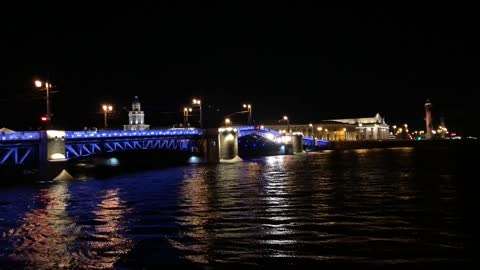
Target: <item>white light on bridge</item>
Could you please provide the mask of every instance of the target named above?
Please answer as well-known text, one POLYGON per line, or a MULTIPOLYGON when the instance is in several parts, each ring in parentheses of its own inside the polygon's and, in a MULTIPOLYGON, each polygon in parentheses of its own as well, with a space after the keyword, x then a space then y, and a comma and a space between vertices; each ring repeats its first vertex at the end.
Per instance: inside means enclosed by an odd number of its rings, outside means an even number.
POLYGON ((188 163, 197 164, 197 163, 201 163, 202 161, 203 160, 199 157, 195 156, 192 156, 188 159, 188 163))
POLYGON ((65 155, 64 155, 60 153, 55 153, 50 156, 49 160, 54 161, 61 161, 66 160, 66 159, 65 155))
POLYGON ((291 141, 291 137, 289 136, 283 136, 282 135, 281 140, 283 143, 287 143, 291 141))
POLYGON ((119 160, 116 158, 114 157, 109 159, 108 158, 107 163, 108 165, 114 167, 119 166, 120 164, 119 160))
POLYGON ((264 136, 269 140, 274 141, 275 137, 274 134, 270 133, 268 133, 264 136))

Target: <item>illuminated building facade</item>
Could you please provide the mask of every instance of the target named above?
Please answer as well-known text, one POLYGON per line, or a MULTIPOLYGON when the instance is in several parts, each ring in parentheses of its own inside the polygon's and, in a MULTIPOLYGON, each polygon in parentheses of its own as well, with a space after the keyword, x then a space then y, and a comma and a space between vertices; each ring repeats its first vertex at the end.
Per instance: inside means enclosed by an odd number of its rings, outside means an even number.
POLYGON ((328 121, 342 123, 351 125, 355 126, 357 133, 356 140, 383 140, 389 138, 389 126, 385 122, 385 120, 378 112, 374 117, 360 118, 342 119, 338 119, 326 120, 328 121))
MULTIPOLYGON (((314 137, 321 140, 340 141, 373 140, 384 140, 389 139, 389 126, 385 123, 385 119, 377 113, 374 117, 360 118, 323 120, 315 123, 305 124, 289 124, 290 132, 298 132, 307 137, 314 137)), ((287 133, 287 125, 282 125, 276 124, 274 125, 264 125, 265 127, 287 133)))
POLYGON ((144 122, 144 118, 145 114, 144 113, 141 109, 141 105, 138 99, 138 96, 135 96, 134 100, 132 103, 132 110, 128 113, 129 119, 129 123, 128 125, 124 125, 124 130, 148 130, 150 126, 151 125, 146 125, 144 122))

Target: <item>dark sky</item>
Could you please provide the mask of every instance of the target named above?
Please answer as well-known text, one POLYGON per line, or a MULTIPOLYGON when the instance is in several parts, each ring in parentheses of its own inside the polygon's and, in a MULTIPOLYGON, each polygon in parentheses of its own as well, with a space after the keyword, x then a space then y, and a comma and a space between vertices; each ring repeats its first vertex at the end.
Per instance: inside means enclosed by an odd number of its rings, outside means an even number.
POLYGON ((276 120, 287 114, 293 123, 333 118, 372 116, 378 112, 391 124, 407 122, 414 127, 424 127, 423 102, 429 97, 434 105, 434 117, 436 124, 443 115, 450 130, 478 135, 476 119, 478 113, 474 92, 479 87, 478 76, 477 15, 468 10, 401 9, 317 9, 313 7, 290 8, 281 10, 269 9, 254 13, 239 10, 235 12, 216 9, 195 9, 147 4, 129 5, 116 3, 109 6, 86 5, 46 7, 42 4, 6 8, 1 11, 1 45, 0 125, 18 129, 37 128, 46 103, 32 86, 33 79, 49 76, 58 91, 52 98, 55 123, 69 129, 101 125, 100 103, 109 102, 115 106, 116 113, 111 120, 115 126, 127 122, 127 108, 134 95, 139 95, 149 123, 155 126, 171 125, 181 118, 181 108, 195 96, 204 98, 204 104, 220 109, 220 114, 205 113, 213 127, 225 114, 239 110, 241 102, 252 102, 256 121, 276 120))

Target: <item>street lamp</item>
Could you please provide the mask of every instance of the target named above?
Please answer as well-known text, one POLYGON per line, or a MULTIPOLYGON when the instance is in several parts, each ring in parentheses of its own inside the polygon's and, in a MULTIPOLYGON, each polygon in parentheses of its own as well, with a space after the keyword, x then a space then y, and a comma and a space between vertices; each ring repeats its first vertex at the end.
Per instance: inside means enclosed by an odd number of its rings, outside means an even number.
POLYGON ((195 106, 198 106, 199 108, 199 118, 200 128, 203 128, 202 113, 202 104, 200 99, 193 99, 192 103, 194 107, 195 106))
POLYGON ((186 128, 188 128, 189 122, 188 123, 189 112, 192 112, 193 109, 189 107, 185 107, 183 113, 184 111, 184 124, 186 128))
POLYGON ((290 133, 290 127, 289 120, 287 116, 283 116, 283 121, 286 121, 287 123, 287 133, 290 133))
POLYGON ((231 120, 228 118, 226 118, 225 121, 225 126, 227 126, 227 127, 231 124, 231 120))
POLYGON ((317 127, 317 131, 319 131, 320 133, 320 138, 323 139, 323 134, 321 132, 323 129, 322 127, 317 127))
POLYGON ((48 81, 43 82, 39 80, 36 80, 34 83, 37 88, 42 88, 43 85, 45 85, 46 93, 46 110, 47 124, 47 128, 50 128, 51 122, 51 118, 50 101, 50 97, 49 99, 50 94, 50 90, 52 86, 48 81))
POLYGON ((249 115, 248 116, 248 124, 252 124, 252 105, 250 104, 243 104, 243 107, 245 110, 246 108, 249 115))
POLYGON ((108 127, 107 118, 107 113, 112 112, 113 110, 113 109, 112 105, 108 105, 104 104, 103 106, 102 104, 102 108, 104 112, 104 127, 106 128, 108 127))
POLYGON ((314 135, 314 130, 312 122, 311 124, 310 122, 309 126, 311 129, 311 136, 313 139, 314 135))

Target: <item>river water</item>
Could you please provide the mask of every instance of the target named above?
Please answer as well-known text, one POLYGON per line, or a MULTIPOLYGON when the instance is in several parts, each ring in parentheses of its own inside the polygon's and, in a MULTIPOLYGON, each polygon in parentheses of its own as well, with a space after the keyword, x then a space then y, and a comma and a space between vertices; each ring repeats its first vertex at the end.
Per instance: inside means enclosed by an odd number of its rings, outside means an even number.
POLYGON ((80 268, 155 269, 165 265, 195 268, 222 268, 231 264, 254 268, 260 266, 302 267, 323 265, 412 266, 464 265, 473 261, 470 256, 472 236, 468 189, 466 183, 469 175, 448 151, 420 152, 412 148, 330 151, 297 155, 255 158, 232 164, 204 165, 192 165, 112 176, 105 179, 82 178, 72 181, 0 188, 0 269, 25 269, 80 268))

